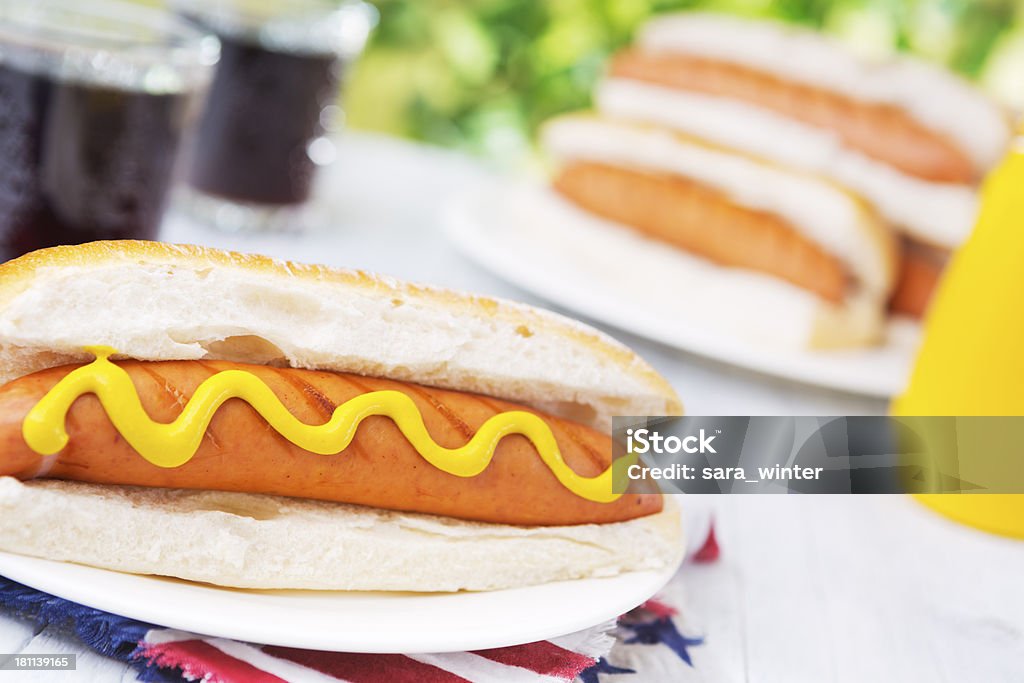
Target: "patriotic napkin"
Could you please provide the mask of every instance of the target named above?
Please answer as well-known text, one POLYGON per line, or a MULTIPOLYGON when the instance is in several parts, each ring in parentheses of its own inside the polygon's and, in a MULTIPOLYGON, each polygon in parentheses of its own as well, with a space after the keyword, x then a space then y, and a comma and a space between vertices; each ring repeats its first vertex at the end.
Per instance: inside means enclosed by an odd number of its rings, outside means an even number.
MULTIPOLYGON (((616 620, 575 634, 529 644, 469 652, 415 655, 338 653, 253 644, 172 630, 79 605, 0 577, 0 611, 33 621, 37 627, 63 629, 96 652, 134 666, 140 680, 155 682, 207 681, 211 683, 331 683, 337 681, 351 683, 455 683, 495 681, 555 683, 573 681, 600 683, 603 674, 636 674, 635 680, 655 680, 645 673, 643 663, 649 660, 662 676, 671 671, 671 680, 696 680, 691 650, 703 643, 703 635, 687 635, 679 628, 677 607, 671 603, 678 594, 678 578, 665 589, 666 599, 651 600, 616 620)), ((711 562, 719 556, 713 528, 689 558, 689 562, 711 562)), ((627 681, 633 676, 616 677, 615 681, 627 681)))

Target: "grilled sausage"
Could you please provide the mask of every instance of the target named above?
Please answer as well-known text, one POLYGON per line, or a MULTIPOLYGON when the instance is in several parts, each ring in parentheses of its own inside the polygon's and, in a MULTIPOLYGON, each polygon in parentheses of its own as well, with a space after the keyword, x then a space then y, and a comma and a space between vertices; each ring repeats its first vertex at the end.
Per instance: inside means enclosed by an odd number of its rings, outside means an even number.
MULTIPOLYGON (((75 400, 67 416, 68 445, 57 455, 46 459, 30 449, 22 437, 22 422, 32 407, 76 365, 44 370, 15 380, 0 389, 0 474, 26 479, 40 476, 105 484, 250 492, 325 500, 489 522, 523 525, 567 525, 621 521, 659 512, 663 504, 659 493, 628 493, 610 504, 593 502, 573 494, 558 481, 526 436, 514 435, 503 437, 488 468, 475 477, 462 478, 433 467, 417 452, 390 418, 376 415, 364 419, 349 447, 339 454, 322 456, 303 450, 277 433, 247 402, 230 398, 215 414, 194 458, 176 468, 161 468, 146 461, 117 432, 96 396, 88 393, 75 400)), ((540 415, 551 428, 566 463, 579 475, 594 477, 609 467, 612 455, 611 437, 588 427, 485 396, 354 375, 212 361, 117 362, 130 375, 148 415, 157 422, 173 422, 199 384, 219 371, 244 368, 265 382, 294 417, 307 424, 324 424, 337 406, 368 391, 397 390, 412 398, 433 440, 448 449, 464 445, 489 417, 509 410, 524 410, 540 415)))
POLYGON ((791 81, 745 66, 683 54, 647 53, 636 50, 628 50, 617 54, 609 68, 612 75, 744 102, 770 110, 805 124, 833 131, 847 146, 912 176, 935 182, 958 183, 974 183, 978 174, 968 154, 941 134, 927 128, 900 109, 891 105, 860 101, 852 97, 791 81))

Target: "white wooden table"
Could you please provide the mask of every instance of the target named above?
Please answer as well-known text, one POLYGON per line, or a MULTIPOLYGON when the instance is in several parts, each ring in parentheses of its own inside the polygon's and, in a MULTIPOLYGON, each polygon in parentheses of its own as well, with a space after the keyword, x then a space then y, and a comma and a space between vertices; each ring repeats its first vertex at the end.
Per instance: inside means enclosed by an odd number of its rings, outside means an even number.
MULTIPOLYGON (((686 499, 689 506, 715 512, 723 556, 718 563, 686 567, 669 592, 684 605, 683 623, 688 635, 706 635, 706 643, 692 651, 696 669, 684 669, 671 657, 619 660, 639 669, 640 675, 617 680, 652 681, 669 680, 778 682, 861 681, 1024 681, 1024 545, 956 526, 902 497, 821 497, 725 496, 686 499)), ((266 253, 279 257, 375 270, 411 279, 542 304, 463 260, 441 236, 438 213, 447 198, 484 179, 489 171, 462 156, 381 138, 351 136, 342 143, 338 166, 323 176, 320 192, 331 205, 334 221, 302 236, 249 236, 212 233, 172 217, 165 226, 164 239, 266 253)), ((714 363, 612 331, 672 380, 691 414, 720 415, 878 414, 886 410, 883 402, 790 383, 714 363)), ((129 669, 89 653, 49 632, 34 634, 26 624, 0 617, 0 652, 79 653, 78 671, 45 674, 20 680, 62 681, 135 680, 129 669)))

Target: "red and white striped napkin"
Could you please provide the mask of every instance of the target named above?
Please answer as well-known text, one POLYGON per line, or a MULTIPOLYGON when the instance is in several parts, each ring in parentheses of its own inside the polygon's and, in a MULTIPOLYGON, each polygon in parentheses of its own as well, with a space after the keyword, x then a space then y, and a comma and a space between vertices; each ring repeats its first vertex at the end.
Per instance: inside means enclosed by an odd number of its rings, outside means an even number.
POLYGON ((286 682, 335 683, 376 683, 383 681, 398 683, 452 683, 470 681, 506 681, 510 683, 551 683, 571 681, 609 653, 615 639, 608 632, 614 627, 614 622, 546 641, 480 651, 433 654, 364 654, 324 652, 283 647, 254 645, 226 639, 202 637, 186 632, 155 628, 145 634, 135 655, 156 668, 180 670, 185 678, 213 683, 277 683, 286 682))

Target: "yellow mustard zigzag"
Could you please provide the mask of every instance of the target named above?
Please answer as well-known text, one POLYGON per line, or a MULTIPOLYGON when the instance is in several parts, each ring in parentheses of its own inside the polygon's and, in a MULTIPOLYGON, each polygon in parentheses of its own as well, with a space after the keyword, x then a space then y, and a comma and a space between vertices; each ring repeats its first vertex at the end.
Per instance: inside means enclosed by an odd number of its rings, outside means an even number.
POLYGON ((410 397, 398 391, 389 390, 366 393, 337 406, 329 422, 312 426, 296 419, 262 380, 243 370, 225 370, 210 377, 199 386, 178 417, 171 424, 151 420, 128 373, 108 359, 116 351, 106 346, 86 347, 96 360, 69 373, 34 406, 22 424, 23 437, 32 450, 42 455, 56 454, 67 445, 66 416, 77 397, 95 393, 119 434, 147 461, 162 468, 180 467, 193 458, 214 415, 223 403, 235 397, 246 401, 282 436, 302 449, 321 455, 336 455, 348 448, 362 420, 372 416, 389 416, 419 454, 433 466, 454 476, 473 477, 483 472, 490 463, 501 439, 514 433, 527 437, 560 483, 577 496, 599 503, 611 503, 623 494, 613 492, 611 467, 595 477, 582 477, 566 464, 550 427, 539 416, 523 411, 510 411, 491 416, 466 445, 451 450, 436 443, 426 429, 421 413, 410 397))

